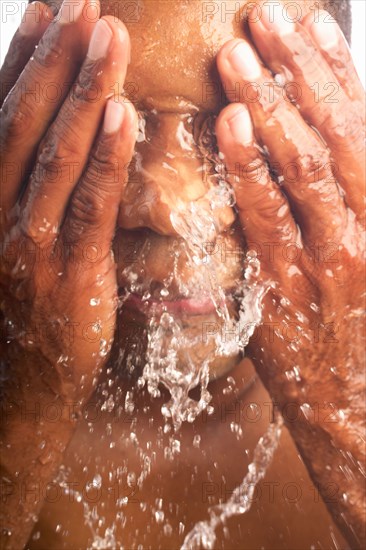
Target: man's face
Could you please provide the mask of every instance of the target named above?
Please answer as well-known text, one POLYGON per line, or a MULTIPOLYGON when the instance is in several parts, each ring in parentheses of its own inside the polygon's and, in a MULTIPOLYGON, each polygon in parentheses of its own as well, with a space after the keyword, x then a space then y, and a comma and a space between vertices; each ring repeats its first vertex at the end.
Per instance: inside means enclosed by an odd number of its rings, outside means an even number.
MULTIPOLYGON (((123 304, 120 310, 119 337, 120 349, 125 349, 123 360, 132 368, 136 366, 136 358, 147 345, 159 345, 160 356, 173 351, 177 363, 199 367, 203 361, 209 359, 211 377, 219 376, 235 365, 241 356, 237 343, 244 340, 240 324, 232 325, 233 320, 238 318, 239 303, 243 296, 244 244, 229 195, 219 200, 219 191, 225 195, 225 175, 215 149, 216 145, 213 129, 214 118, 227 101, 216 72, 215 57, 221 46, 231 38, 245 36, 243 21, 250 12, 247 2, 209 2, 201 0, 155 0, 138 2, 119 1, 102 4, 102 13, 114 13, 125 22, 131 36, 132 58, 127 75, 125 91, 140 114, 140 132, 128 183, 124 193, 119 216, 119 226, 114 245, 118 266, 118 278, 123 304)), ((304 15, 310 3, 300 2, 304 15)), ((245 323, 257 322, 258 318, 248 316, 245 323)))

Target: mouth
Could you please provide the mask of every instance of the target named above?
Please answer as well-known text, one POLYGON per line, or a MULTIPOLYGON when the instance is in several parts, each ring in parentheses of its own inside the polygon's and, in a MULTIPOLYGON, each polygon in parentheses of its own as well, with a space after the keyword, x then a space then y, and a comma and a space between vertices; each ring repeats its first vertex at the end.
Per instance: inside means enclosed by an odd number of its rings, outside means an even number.
POLYGON ((165 312, 178 316, 191 316, 208 315, 217 312, 217 307, 223 306, 226 301, 233 301, 228 292, 225 295, 225 300, 221 300, 220 304, 216 304, 211 296, 197 297, 180 297, 168 300, 164 299, 145 298, 137 293, 129 293, 123 301, 123 307, 138 312, 145 314, 146 316, 159 315, 165 312))

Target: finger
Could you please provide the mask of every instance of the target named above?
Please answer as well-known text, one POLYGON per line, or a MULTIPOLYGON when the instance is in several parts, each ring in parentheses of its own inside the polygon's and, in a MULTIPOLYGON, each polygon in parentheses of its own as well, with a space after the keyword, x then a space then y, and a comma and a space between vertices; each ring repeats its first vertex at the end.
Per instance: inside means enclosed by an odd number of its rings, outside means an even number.
POLYGON ((317 129, 330 149, 334 172, 345 193, 346 202, 354 211, 360 220, 364 220, 365 204, 365 194, 364 190, 365 170, 363 114, 357 101, 351 101, 339 83, 331 68, 315 44, 306 29, 300 25, 284 19, 280 4, 269 18, 268 10, 263 10, 261 19, 249 23, 255 44, 266 64, 276 74, 280 74, 285 86, 284 90, 298 106, 302 115, 307 122, 317 129))
POLYGON ((62 6, 60 12, 47 29, 34 53, 11 92, 7 97, 0 113, 0 136, 1 156, 4 169, 2 174, 1 203, 2 213, 8 211, 14 206, 20 192, 22 181, 26 180, 34 163, 35 155, 40 141, 67 94, 76 76, 86 52, 92 30, 95 25, 93 21, 99 13, 98 5, 90 0, 67 0, 62 6))
POLYGON ((259 63, 251 46, 242 40, 232 40, 224 45, 218 55, 217 64, 225 88, 232 91, 238 83, 241 89, 241 96, 249 108, 258 141, 268 152, 270 165, 276 172, 290 202, 292 211, 300 225, 305 242, 310 246, 315 242, 334 241, 345 222, 345 208, 333 177, 328 151, 319 137, 304 121, 299 111, 287 100, 283 97, 282 89, 277 86, 268 71, 259 63))
POLYGON ((232 104, 225 108, 220 114, 216 122, 216 133, 219 149, 223 156, 228 178, 235 192, 236 206, 246 239, 248 249, 256 251, 261 258, 261 267, 265 273, 277 273, 285 276, 287 267, 280 252, 298 242, 298 229, 292 217, 287 200, 279 188, 271 178, 265 160, 261 154, 255 141, 249 111, 245 105, 232 104))
POLYGON ((34 52, 36 46, 49 25, 53 18, 53 14, 50 8, 41 2, 37 1, 28 5, 23 16, 22 21, 10 44, 9 49, 2 66, 0 70, 0 80, 1 84, 0 91, 0 108, 3 103, 5 98, 8 94, 15 84, 25 66, 34 52))
POLYGON ((308 31, 317 47, 335 75, 337 80, 351 101, 360 101, 360 108, 364 110, 365 96, 365 91, 356 70, 347 41, 336 21, 324 10, 319 10, 316 16, 309 14, 300 22, 308 31))
POLYGON ((116 225, 121 197, 128 178, 128 166, 131 160, 137 134, 137 114, 132 104, 120 98, 118 102, 113 99, 108 100, 104 117, 103 127, 94 147, 87 167, 72 196, 66 219, 61 232, 62 241, 72 245, 78 245, 73 249, 82 251, 87 244, 94 243, 98 248, 98 257, 103 258, 110 253, 110 248, 116 225))
POLYGON ((24 230, 38 242, 44 242, 54 238, 62 221, 70 195, 81 175, 87 163, 89 153, 101 122, 107 98, 112 96, 116 97, 116 91, 122 90, 130 53, 130 45, 128 31, 122 23, 115 24, 113 17, 106 17, 99 20, 94 30, 90 43, 88 53, 77 80, 61 108, 55 121, 47 133, 39 149, 37 162, 29 184, 21 203, 22 217, 21 223, 24 230))

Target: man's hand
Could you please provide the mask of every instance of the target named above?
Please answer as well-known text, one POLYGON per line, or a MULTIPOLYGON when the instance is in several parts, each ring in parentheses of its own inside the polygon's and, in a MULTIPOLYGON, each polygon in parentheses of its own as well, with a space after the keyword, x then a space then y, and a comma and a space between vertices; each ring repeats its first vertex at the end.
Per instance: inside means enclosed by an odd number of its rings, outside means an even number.
POLYGON ((2 369, 1 482, 7 498, 5 514, 1 521, 1 548, 19 548, 25 544, 41 506, 45 486, 58 470, 66 447, 72 435, 78 413, 91 392, 101 369, 105 365, 114 335, 117 304, 116 268, 111 249, 120 201, 135 143, 137 119, 134 107, 118 96, 122 91, 130 54, 130 40, 125 26, 111 17, 99 19, 99 6, 87 0, 67 0, 52 23, 50 11, 40 3, 29 6, 25 18, 38 18, 38 23, 22 26, 15 36, 1 73, 1 89, 5 98, 0 115, 1 170, 1 237, 2 259, 0 278, 3 332, 6 340, 2 369), (44 31, 43 37, 33 54, 33 48, 44 31), (56 411, 57 421, 51 419, 56 411))
MULTIPOLYGON (((105 363, 114 333, 117 292, 115 264, 111 252, 111 243, 114 233, 120 200, 134 146, 136 123, 134 107, 117 96, 122 93, 130 52, 130 42, 126 27, 111 17, 105 17, 98 21, 99 12, 95 3, 78 1, 64 3, 61 11, 49 25, 31 59, 22 67, 23 58, 18 58, 21 43, 26 50, 26 39, 21 31, 16 34, 2 73, 2 89, 14 85, 2 106, 0 124, 2 170, 1 207, 2 255, 1 290, 9 336, 17 344, 56 367, 48 381, 56 392, 67 398, 79 399, 90 395, 93 378, 105 363), (15 83, 10 80, 20 74, 15 83)), ((44 28, 46 7, 39 3, 28 7, 27 19, 39 17, 39 26, 44 28)), ((28 40, 34 41, 35 31, 28 40)))
POLYGON ((318 484, 326 501, 331 484, 337 489, 329 507, 354 546, 359 546, 364 538, 364 478, 362 472, 365 450, 362 434, 365 415, 364 404, 363 326, 364 288, 365 158, 364 145, 364 94, 352 62, 346 42, 338 26, 326 12, 320 12, 320 23, 314 22, 314 12, 296 24, 284 20, 281 5, 269 12, 268 1, 260 19, 249 17, 250 28, 257 51, 245 41, 233 40, 224 45, 218 56, 218 67, 227 96, 232 103, 221 112, 216 127, 218 142, 232 184, 236 191, 237 207, 249 250, 254 250, 261 259, 261 278, 272 286, 264 299, 263 323, 250 343, 249 352, 274 401, 280 408, 314 480, 318 484))

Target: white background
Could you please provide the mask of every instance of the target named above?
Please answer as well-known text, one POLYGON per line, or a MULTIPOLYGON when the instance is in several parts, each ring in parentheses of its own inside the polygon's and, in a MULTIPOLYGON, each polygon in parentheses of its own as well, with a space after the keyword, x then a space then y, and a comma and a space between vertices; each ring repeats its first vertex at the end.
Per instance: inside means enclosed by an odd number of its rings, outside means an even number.
MULTIPOLYGON (((365 36, 366 6, 366 0, 351 0, 353 20, 352 41, 352 54, 361 79, 365 87, 365 53, 366 49, 365 36)), ((10 41, 18 26, 22 15, 27 5, 27 0, 0 0, 1 24, 0 53, 0 65, 1 65, 8 49, 10 41)))

